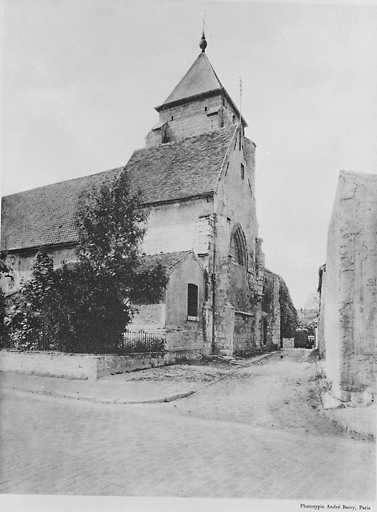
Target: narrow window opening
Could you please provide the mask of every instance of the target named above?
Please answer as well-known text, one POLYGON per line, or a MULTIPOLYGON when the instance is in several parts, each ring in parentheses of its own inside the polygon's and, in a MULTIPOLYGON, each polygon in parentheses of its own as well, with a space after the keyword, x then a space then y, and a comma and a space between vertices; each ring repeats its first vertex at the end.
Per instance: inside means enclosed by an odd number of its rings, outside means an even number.
POLYGON ((244 179, 244 166, 241 162, 241 178, 244 179))
POLYGON ((198 286, 194 284, 190 283, 188 285, 188 304, 187 308, 188 312, 188 317, 198 317, 198 286))

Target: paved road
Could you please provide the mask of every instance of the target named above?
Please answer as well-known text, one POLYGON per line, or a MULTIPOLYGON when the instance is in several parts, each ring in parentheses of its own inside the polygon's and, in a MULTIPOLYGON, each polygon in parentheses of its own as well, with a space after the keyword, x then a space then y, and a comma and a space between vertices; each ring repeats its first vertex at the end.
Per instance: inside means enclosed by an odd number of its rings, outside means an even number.
POLYGON ((314 373, 314 364, 306 361, 307 351, 292 351, 283 358, 274 355, 263 364, 250 366, 180 402, 167 404, 122 406, 95 404, 3 391, 1 405, 0 493, 200 497, 347 500, 370 501, 374 499, 375 444, 354 439, 340 432, 319 415, 315 407, 315 381, 307 381, 314 373))

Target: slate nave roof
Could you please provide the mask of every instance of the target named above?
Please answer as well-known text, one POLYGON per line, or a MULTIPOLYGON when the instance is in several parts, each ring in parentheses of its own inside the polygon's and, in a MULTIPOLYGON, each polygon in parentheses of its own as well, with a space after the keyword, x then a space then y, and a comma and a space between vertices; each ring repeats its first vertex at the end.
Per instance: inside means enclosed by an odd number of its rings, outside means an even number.
POLYGON ((231 141, 237 127, 231 126, 171 143, 137 150, 132 155, 126 166, 92 175, 65 181, 2 197, 2 210, 1 249, 10 251, 49 245, 73 243, 77 241, 77 231, 75 225, 75 217, 79 200, 82 193, 93 186, 97 186, 107 180, 116 178, 123 169, 128 172, 131 186, 134 190, 141 190, 144 204, 152 205, 158 203, 179 200, 190 197, 213 194, 222 165, 231 141))

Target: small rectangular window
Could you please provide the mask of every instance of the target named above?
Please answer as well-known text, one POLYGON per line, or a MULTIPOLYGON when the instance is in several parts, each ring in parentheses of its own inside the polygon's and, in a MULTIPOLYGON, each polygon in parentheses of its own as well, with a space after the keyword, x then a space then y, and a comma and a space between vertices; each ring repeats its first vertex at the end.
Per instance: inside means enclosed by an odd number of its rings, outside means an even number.
POLYGON ((189 283, 188 286, 188 304, 187 308, 188 312, 188 317, 198 317, 198 286, 194 284, 189 283))
POLYGON ((244 166, 241 162, 241 178, 244 179, 244 166))

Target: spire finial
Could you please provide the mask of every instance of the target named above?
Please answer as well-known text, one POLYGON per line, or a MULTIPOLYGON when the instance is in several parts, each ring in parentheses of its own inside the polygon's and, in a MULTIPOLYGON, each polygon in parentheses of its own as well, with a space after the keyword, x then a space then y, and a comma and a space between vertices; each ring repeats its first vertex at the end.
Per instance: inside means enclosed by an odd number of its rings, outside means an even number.
POLYGON ((207 46, 207 42, 205 38, 205 34, 203 29, 202 39, 201 37, 200 43, 199 45, 203 53, 204 53, 207 46))
POLYGON ((203 26, 203 30, 201 39, 199 45, 203 53, 204 53, 207 46, 207 42, 205 38, 205 13, 206 12, 202 13, 203 26))

